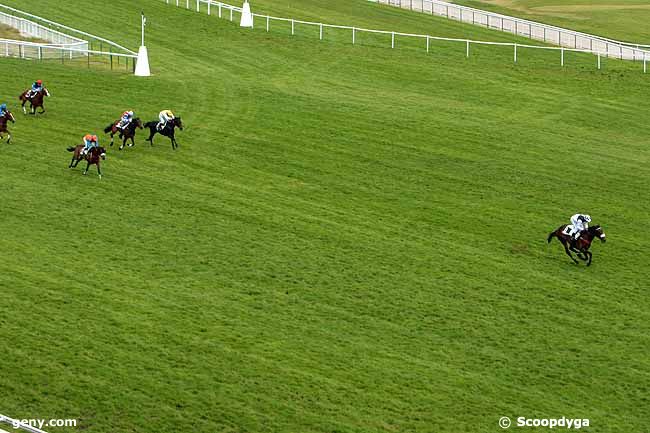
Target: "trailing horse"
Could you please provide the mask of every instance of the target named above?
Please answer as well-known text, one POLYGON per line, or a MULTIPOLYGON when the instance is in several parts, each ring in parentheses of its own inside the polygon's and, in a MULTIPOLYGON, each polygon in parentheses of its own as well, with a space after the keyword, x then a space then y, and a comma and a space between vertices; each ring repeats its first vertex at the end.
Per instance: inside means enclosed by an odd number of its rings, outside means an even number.
POLYGON ((126 144, 127 140, 131 140, 129 147, 135 146, 134 139, 136 132, 136 128, 143 129, 143 126, 140 118, 133 118, 129 123, 124 129, 120 129, 117 127, 119 120, 109 125, 104 129, 104 133, 110 133, 111 141, 109 146, 113 146, 114 140, 114 135, 119 132, 119 138, 123 138, 123 142, 119 149, 122 150, 126 144))
POLYGON ((100 180, 102 176, 100 166, 100 161, 105 160, 106 156, 106 150, 102 147, 92 147, 89 152, 82 156, 81 153, 85 146, 83 145, 79 145, 75 146, 67 147, 67 151, 74 152, 70 163, 68 168, 73 168, 77 167, 78 163, 83 160, 87 160, 87 165, 85 170, 82 174, 86 175, 91 164, 92 165, 96 165, 100 180))
POLYGON ((145 140, 150 142, 151 145, 153 145, 153 138, 156 133, 169 137, 171 139, 172 149, 174 150, 179 146, 175 139, 175 127, 177 127, 181 130, 183 130, 182 122, 180 117, 176 117, 168 122, 162 130, 158 130, 157 127, 158 121, 151 121, 144 124, 144 127, 149 128, 150 132, 150 136, 145 140))
POLYGON ((12 138, 11 134, 7 128, 7 126, 8 120, 15 124, 15 119, 12 113, 8 111, 7 110, 4 116, 0 117, 0 140, 4 139, 3 138, 3 133, 7 133, 7 143, 9 144, 12 138))
POLYGON ((40 114, 43 114, 45 111, 43 104, 44 98, 45 96, 49 97, 50 93, 44 86, 43 89, 34 95, 30 97, 26 96, 30 93, 30 89, 24 91, 19 97, 19 99, 22 103, 22 107, 24 114, 28 114, 25 107, 26 102, 30 101, 30 114, 36 114, 36 108, 41 108, 40 114))
POLYGON ((591 265, 592 258, 592 254, 589 249, 594 238, 599 238, 602 242, 606 242, 606 236, 600 225, 595 225, 582 232, 578 240, 574 242, 567 228, 570 225, 563 225, 548 235, 547 242, 550 243, 553 237, 557 237, 564 247, 567 255, 577 264, 579 263, 571 254, 572 251, 576 253, 577 257, 584 261, 587 261, 587 266, 591 265))

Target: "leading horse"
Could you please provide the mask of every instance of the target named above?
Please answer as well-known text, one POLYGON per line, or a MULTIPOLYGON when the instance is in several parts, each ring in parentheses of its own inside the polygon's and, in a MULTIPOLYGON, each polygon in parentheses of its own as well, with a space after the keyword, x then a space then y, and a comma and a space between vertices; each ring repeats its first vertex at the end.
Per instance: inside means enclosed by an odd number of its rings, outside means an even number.
POLYGON ((174 150, 179 146, 175 139, 175 128, 177 127, 181 130, 183 130, 183 125, 180 117, 176 117, 168 122, 162 130, 158 130, 157 127, 158 121, 151 121, 144 124, 144 128, 145 127, 149 128, 150 132, 150 136, 145 140, 150 142, 151 145, 153 145, 153 138, 156 133, 169 137, 171 139, 172 149, 174 150))
POLYGON ((579 263, 571 254, 572 250, 582 260, 587 262, 587 266, 590 266, 592 259, 592 254, 589 250, 592 242, 595 238, 599 238, 602 242, 606 242, 606 236, 600 225, 595 225, 582 232, 578 240, 574 242, 567 225, 563 225, 548 235, 547 242, 550 243, 555 236, 561 242, 565 249, 566 254, 577 264, 579 263))
POLYGON ((86 155, 81 155, 82 150, 84 149, 84 145, 79 145, 66 148, 68 152, 74 152, 68 168, 76 168, 80 161, 85 160, 87 161, 87 165, 83 174, 86 175, 91 164, 92 165, 96 165, 100 180, 102 177, 100 166, 100 161, 106 159, 106 150, 102 147, 92 147, 86 155))
POLYGON ((127 140, 131 140, 129 147, 135 146, 134 139, 136 132, 136 128, 143 129, 143 126, 140 118, 133 118, 129 123, 124 129, 120 129, 117 127, 119 120, 109 125, 104 129, 104 133, 110 133, 111 141, 109 146, 113 146, 114 139, 114 135, 119 132, 119 137, 123 139, 123 143, 119 148, 120 151, 125 147, 127 140))
POLYGON ((7 124, 10 120, 13 123, 15 123, 15 119, 12 113, 8 111, 6 111, 4 116, 0 117, 0 140, 4 139, 3 138, 3 133, 7 133, 7 143, 9 144, 12 138, 11 134, 7 128, 7 124))
POLYGON ((43 89, 32 96, 28 96, 30 89, 24 91, 19 97, 19 99, 22 103, 22 107, 24 114, 27 114, 27 111, 25 107, 26 102, 30 101, 30 114, 36 114, 36 108, 41 108, 40 114, 43 114, 45 111, 43 104, 44 98, 45 96, 49 97, 50 93, 44 86, 43 89))

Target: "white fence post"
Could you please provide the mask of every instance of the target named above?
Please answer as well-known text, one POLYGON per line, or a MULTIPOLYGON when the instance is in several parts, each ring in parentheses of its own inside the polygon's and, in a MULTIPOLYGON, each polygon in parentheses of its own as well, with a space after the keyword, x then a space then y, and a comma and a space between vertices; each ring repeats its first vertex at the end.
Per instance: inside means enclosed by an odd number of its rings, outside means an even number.
POLYGON ((393 30, 392 34, 391 43, 391 48, 394 48, 395 46, 395 33, 393 30))
POLYGON ((319 25, 319 39, 322 40, 323 40, 323 25, 321 22, 319 25))
POLYGON ((648 70, 648 69, 645 56, 645 50, 643 53, 643 72, 644 74, 649 71, 648 70))
POLYGON ((266 31, 269 32, 270 30, 270 16, 267 16, 266 25, 266 31))
POLYGON ((200 12, 200 0, 196 0, 196 11, 199 12, 200 12))
POLYGON ((210 15, 211 15, 211 0, 208 0, 207 7, 207 14, 210 15))
POLYGON ((233 21, 233 10, 231 7, 230 12, 230 21, 233 21))
POLYGON ((564 48, 561 48, 561 65, 563 68, 564 64, 564 48))
POLYGON ((186 9, 189 9, 189 0, 186 0, 186 9))
POLYGON ((517 43, 514 43, 514 62, 517 63, 517 43))
POLYGON ((221 18, 222 18, 222 6, 220 2, 218 5, 218 17, 221 18))
POLYGON ((468 39, 466 42, 466 57, 468 57, 469 59, 470 53, 470 43, 468 39))
POLYGON ((428 54, 430 50, 430 38, 427 34, 426 39, 426 50, 428 54))
POLYGON ((291 21, 291 35, 294 35, 295 33, 295 21, 293 18, 291 21))
POLYGON ((353 46, 356 42, 356 30, 353 26, 352 31, 352 40, 353 46))
POLYGON ((597 58, 597 65, 599 71, 601 68, 601 58, 600 53, 598 53, 597 58))
POLYGON ((179 0, 176 0, 176 6, 179 7, 179 0))

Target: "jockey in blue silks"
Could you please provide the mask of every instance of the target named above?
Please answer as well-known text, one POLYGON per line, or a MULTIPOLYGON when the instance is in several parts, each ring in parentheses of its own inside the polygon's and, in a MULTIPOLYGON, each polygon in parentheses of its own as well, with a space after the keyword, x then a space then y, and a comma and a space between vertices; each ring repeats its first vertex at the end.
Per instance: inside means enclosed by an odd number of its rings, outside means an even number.
POLYGON ((31 89, 28 95, 26 95, 30 98, 34 96, 43 90, 43 84, 42 80, 38 80, 32 84, 31 89))

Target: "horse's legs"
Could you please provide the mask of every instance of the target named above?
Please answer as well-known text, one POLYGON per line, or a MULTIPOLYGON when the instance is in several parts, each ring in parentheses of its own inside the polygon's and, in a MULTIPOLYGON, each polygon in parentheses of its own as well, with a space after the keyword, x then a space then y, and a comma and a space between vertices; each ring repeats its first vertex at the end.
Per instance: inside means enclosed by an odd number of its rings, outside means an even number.
POLYGON ((579 263, 572 255, 566 242, 562 242, 565 249, 566 254, 570 257, 575 264, 577 264, 579 263))
POLYGON ((102 176, 100 168, 100 163, 98 160, 97 164, 96 164, 99 178, 101 181, 102 176))
POLYGON ((120 147, 119 146, 119 150, 122 150, 125 146, 127 139, 126 137, 123 137, 123 141, 120 147))
POLYGON ((588 254, 588 259, 587 266, 590 266, 592 261, 592 253, 587 251, 585 251, 585 254, 588 254))
POLYGON ((26 107, 25 109, 25 105, 27 101, 28 100, 23 100, 22 103, 22 109, 25 115, 27 114, 26 107))
POLYGON ((131 147, 135 146, 134 137, 135 136, 131 136, 130 138, 131 142, 130 148, 131 147))
POLYGON ((40 114, 44 114, 45 112, 44 106, 41 105, 40 107, 42 111, 40 111, 40 114))
POLYGON ((113 130, 110 134, 111 141, 110 142, 110 146, 113 146, 114 140, 114 134, 113 130))
POLYGON ((574 247, 570 247, 570 250, 575 253, 578 258, 584 261, 586 261, 588 258, 584 250, 578 250, 578 249, 574 247))
POLYGON ((145 140, 148 141, 149 141, 151 146, 153 146, 153 138, 155 134, 155 132, 150 129, 150 135, 148 139, 145 140))
MULTIPOLYGON (((73 168, 73 164, 75 161, 75 156, 73 153, 73 155, 70 162, 69 167, 69 168, 73 168)), ((76 168, 76 165, 75 166, 76 168)))
POLYGON ((90 161, 87 161, 87 166, 84 172, 83 171, 83 175, 86 175, 88 171, 90 165, 90 161))
POLYGON ((7 140, 7 144, 11 144, 10 143, 12 137, 9 131, 7 131, 8 136, 7 140))

